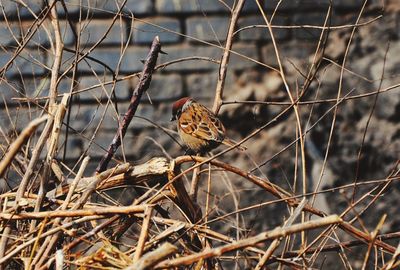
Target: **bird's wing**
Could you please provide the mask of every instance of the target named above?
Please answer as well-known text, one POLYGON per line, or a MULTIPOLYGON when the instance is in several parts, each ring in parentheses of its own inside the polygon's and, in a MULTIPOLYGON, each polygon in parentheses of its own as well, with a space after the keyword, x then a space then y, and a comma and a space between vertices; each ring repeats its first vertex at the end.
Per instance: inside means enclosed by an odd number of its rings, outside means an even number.
POLYGON ((182 131, 195 137, 205 140, 220 142, 224 141, 225 135, 225 128, 217 117, 210 111, 204 106, 198 103, 194 103, 189 107, 182 113, 179 119, 179 124, 182 131))

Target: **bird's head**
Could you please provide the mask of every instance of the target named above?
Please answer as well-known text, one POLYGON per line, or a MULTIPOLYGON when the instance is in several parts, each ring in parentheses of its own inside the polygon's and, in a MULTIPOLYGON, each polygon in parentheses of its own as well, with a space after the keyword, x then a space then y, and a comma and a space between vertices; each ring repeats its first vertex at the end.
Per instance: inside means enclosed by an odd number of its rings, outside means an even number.
POLYGON ((187 105, 191 103, 189 102, 193 102, 193 99, 192 99, 188 97, 185 97, 180 99, 175 102, 174 103, 172 107, 172 114, 171 121, 177 120, 182 112, 185 110, 187 105))

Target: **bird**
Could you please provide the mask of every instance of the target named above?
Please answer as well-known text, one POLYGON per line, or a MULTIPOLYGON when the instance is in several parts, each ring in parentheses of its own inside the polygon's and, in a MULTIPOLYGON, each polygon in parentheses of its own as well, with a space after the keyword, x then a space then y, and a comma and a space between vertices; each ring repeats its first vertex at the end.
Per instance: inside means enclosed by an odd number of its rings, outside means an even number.
MULTIPOLYGON (((211 111, 209 109, 192 98, 188 97, 184 97, 174 102, 172 109, 172 114, 171 121, 177 120, 177 127, 178 133, 182 141, 190 151, 196 154, 204 154, 216 148, 221 144, 228 146, 234 146, 238 143, 226 137, 226 130, 224 126, 217 116, 211 111)), ((242 146, 235 146, 240 150, 243 151, 247 148, 242 146)))

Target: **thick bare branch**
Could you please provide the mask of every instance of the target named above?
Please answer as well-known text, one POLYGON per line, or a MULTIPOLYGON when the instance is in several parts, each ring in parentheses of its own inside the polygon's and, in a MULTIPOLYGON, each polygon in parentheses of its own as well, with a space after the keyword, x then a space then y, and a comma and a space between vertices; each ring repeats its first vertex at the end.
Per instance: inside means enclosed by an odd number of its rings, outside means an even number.
POLYGON ((142 72, 138 83, 132 95, 129 107, 122 120, 119 126, 118 130, 113 139, 106 153, 102 158, 96 170, 98 173, 102 172, 107 169, 108 164, 121 144, 122 140, 124 137, 127 129, 139 105, 142 94, 147 90, 150 84, 153 72, 157 61, 158 55, 161 51, 161 46, 160 41, 158 36, 156 36, 153 41, 148 55, 144 64, 144 67, 142 72))

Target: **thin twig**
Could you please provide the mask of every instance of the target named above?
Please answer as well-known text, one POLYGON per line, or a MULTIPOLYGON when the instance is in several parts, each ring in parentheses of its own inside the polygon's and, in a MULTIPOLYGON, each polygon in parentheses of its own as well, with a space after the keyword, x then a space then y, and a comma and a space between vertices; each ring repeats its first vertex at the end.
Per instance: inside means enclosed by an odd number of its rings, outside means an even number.
MULTIPOLYGON (((378 88, 378 90, 375 96, 374 95, 374 100, 369 113, 367 121, 365 125, 363 134, 360 147, 359 148, 357 156, 356 170, 354 179, 354 183, 356 184, 358 180, 359 174, 360 165, 361 161, 361 157, 364 146, 368 128, 377 104, 378 99, 382 86, 384 79, 387 56, 390 47, 388 42, 388 44, 385 53, 384 60, 383 58, 382 72, 378 88)), ((357 186, 355 184, 352 194, 352 200, 353 202, 356 194, 357 186)))
POLYGON ((136 250, 133 259, 134 262, 137 262, 141 256, 142 255, 146 240, 147 240, 148 236, 148 232, 151 218, 153 209, 152 207, 147 207, 144 212, 144 216, 143 220, 142 227, 138 242, 137 241, 136 250))
POLYGON ((382 269, 383 270, 395 269, 394 266, 395 268, 394 264, 396 263, 396 260, 398 265, 399 263, 399 261, 397 261, 400 255, 400 241, 399 243, 394 254, 393 255, 393 256, 388 263, 383 266, 382 269))
POLYGON ((373 246, 374 248, 374 243, 378 234, 382 227, 384 223, 387 216, 386 214, 382 216, 375 229, 371 234, 371 241, 368 246, 368 249, 365 256, 362 268, 362 270, 365 270, 367 266, 368 260, 371 253, 373 246))
POLYGON ((51 22, 53 27, 55 40, 55 52, 53 64, 51 72, 50 87, 50 93, 49 108, 55 105, 58 91, 57 90, 58 82, 57 84, 61 64, 62 60, 62 53, 64 45, 61 36, 61 32, 58 17, 57 11, 56 0, 51 0, 50 3, 51 9, 50 14, 51 22))
MULTIPOLYGON (((282 239, 276 238, 270 245, 257 264, 254 269, 258 270, 262 269, 265 264, 279 245, 282 239)), ((285 223, 283 227, 284 228, 286 228, 292 225, 293 223, 302 212, 304 207, 305 206, 307 202, 304 198, 294 211, 293 213, 285 223)))
MULTIPOLYGON (((364 241, 358 240, 354 240, 350 241, 343 241, 339 243, 326 245, 323 247, 319 247, 307 249, 306 251, 302 250, 292 251, 286 252, 281 255, 281 258, 288 258, 288 259, 296 257, 301 257, 303 253, 304 254, 312 254, 319 250, 320 252, 324 252, 339 251, 344 248, 345 249, 350 249, 348 248, 369 244, 364 241)), ((394 232, 396 233, 391 233, 387 234, 379 235, 375 238, 380 240, 382 240, 380 241, 391 239, 400 238, 400 232, 394 232)), ((273 263, 277 261, 277 258, 272 258, 268 260, 267 264, 269 264, 273 263)))
MULTIPOLYGON (((30 177, 34 171, 34 169, 39 158, 40 153, 41 153, 49 133, 53 123, 54 117, 51 115, 43 117, 43 121, 47 119, 47 122, 32 153, 32 156, 29 163, 24 175, 19 185, 14 203, 14 208, 17 209, 19 202, 23 196, 27 188, 30 177)), ((6 251, 9 235, 11 231, 11 226, 6 226, 2 234, 0 242, 0 258, 4 256, 6 251)))
POLYGON ((28 125, 21 133, 17 138, 10 146, 8 151, 1 161, 0 162, 0 177, 4 177, 3 176, 8 167, 11 163, 16 155, 23 145, 31 136, 35 131, 39 125, 48 119, 48 115, 41 117, 34 120, 29 123, 28 125))
MULTIPOLYGON (((36 212, 40 210, 42 206, 43 201, 47 191, 46 188, 48 181, 49 172, 54 158, 57 152, 59 138, 61 130, 63 119, 65 114, 69 99, 69 95, 65 93, 59 105, 54 104, 55 111, 56 109, 55 117, 50 138, 49 138, 47 146, 48 149, 46 159, 40 180, 40 187, 38 192, 38 196, 36 201, 35 206, 33 211, 36 212)), ((30 233, 34 230, 36 226, 36 221, 32 221, 30 225, 30 233)))
MULTIPOLYGON (((307 179, 306 166, 305 147, 302 127, 301 124, 301 120, 297 104, 295 104, 295 100, 291 92, 285 75, 278 48, 271 26, 271 24, 266 15, 261 5, 259 0, 256 0, 256 3, 266 24, 268 27, 269 32, 274 49, 276 58, 279 66, 280 75, 291 103, 294 104, 293 108, 296 118, 296 123, 299 135, 300 145, 301 158, 302 172, 302 182, 303 194, 307 193, 307 179)), ((306 246, 306 241, 304 233, 302 233, 302 244, 306 246)), ((305 217, 303 215, 302 219, 303 223, 305 221, 305 217)))
MULTIPOLYGON (((104 218, 104 216, 88 216, 63 224, 60 226, 49 230, 40 235, 40 239, 48 236, 75 225, 86 222, 91 220, 104 218)), ((6 256, 0 257, 0 264, 2 264, 6 262, 17 254, 37 241, 37 239, 31 239, 21 244, 10 250, 10 252, 5 255, 6 256)))
POLYGON ((230 56, 230 52, 233 44, 234 31, 242 8, 246 0, 239 0, 236 4, 232 11, 230 22, 228 29, 224 51, 221 59, 216 89, 215 92, 215 96, 213 105, 212 110, 217 115, 222 105, 223 96, 223 92, 228 66, 230 56))
MULTIPOLYGON (((37 262, 38 262, 38 265, 41 265, 41 262, 45 260, 42 258, 47 258, 49 254, 58 240, 60 235, 60 233, 56 233, 56 234, 50 236, 45 239, 44 243, 34 259, 33 264, 37 262)), ((79 181, 81 179, 84 172, 89 161, 89 157, 85 157, 72 183, 70 190, 69 190, 66 198, 62 204, 60 208, 60 210, 66 210, 71 199, 72 195, 75 190, 75 186, 79 181)), ((53 227, 54 228, 59 226, 61 222, 61 218, 59 217, 54 219, 52 228, 53 227)), ((36 208, 34 211, 38 211, 36 208)))
MULTIPOLYGON (((248 180, 267 191, 273 195, 279 198, 284 199, 287 204, 292 207, 298 206, 300 202, 296 199, 292 197, 289 193, 280 187, 268 181, 257 176, 253 175, 229 164, 221 162, 216 160, 212 160, 201 157, 187 156, 183 156, 176 159, 176 163, 179 164, 183 162, 192 162, 194 158, 198 164, 202 164, 209 161, 212 165, 223 168, 227 171, 229 171, 241 176, 248 180)), ((338 225, 340 228, 358 238, 366 241, 370 241, 370 235, 356 228, 348 223, 345 222, 338 225)), ((309 205, 306 205, 303 210, 321 217, 326 216, 325 213, 309 205)), ((376 240, 376 245, 391 253, 394 253, 395 249, 394 247, 381 241, 376 240)))
MULTIPOLYGON (((328 26, 310 25, 305 24, 299 25, 271 25, 271 28, 276 29, 312 29, 329 30, 333 30, 346 29, 354 27, 366 26, 382 18, 383 16, 384 15, 379 15, 374 18, 362 23, 345 25, 328 26)), ((268 28, 268 26, 264 25, 248 25, 250 26, 243 27, 239 29, 234 32, 234 35, 236 35, 240 32, 245 30, 257 28, 268 28)))

